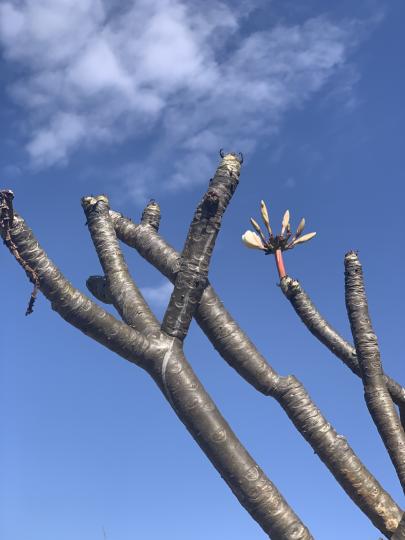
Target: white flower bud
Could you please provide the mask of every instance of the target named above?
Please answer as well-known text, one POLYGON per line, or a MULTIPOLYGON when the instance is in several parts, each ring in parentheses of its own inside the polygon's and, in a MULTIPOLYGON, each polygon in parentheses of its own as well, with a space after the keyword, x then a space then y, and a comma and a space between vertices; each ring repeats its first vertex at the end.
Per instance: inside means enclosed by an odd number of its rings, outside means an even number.
POLYGON ((298 244, 306 242, 312 239, 316 234, 316 232, 312 232, 304 235, 301 237, 297 239, 292 243, 294 247, 298 244))
POLYGON ((247 247, 252 249, 256 249, 265 250, 265 247, 261 239, 257 234, 252 231, 248 230, 242 236, 242 241, 245 245, 247 247))
POLYGON ((264 201, 262 200, 260 204, 262 218, 268 231, 271 236, 272 232, 270 225, 269 218, 269 217, 266 205, 264 201))
POLYGON ((283 236, 283 235, 287 228, 288 229, 290 219, 290 215, 289 210, 286 210, 286 211, 283 217, 282 223, 281 236, 283 236))
POLYGON ((302 218, 298 226, 296 233, 296 237, 298 237, 302 232, 305 226, 305 218, 302 218))

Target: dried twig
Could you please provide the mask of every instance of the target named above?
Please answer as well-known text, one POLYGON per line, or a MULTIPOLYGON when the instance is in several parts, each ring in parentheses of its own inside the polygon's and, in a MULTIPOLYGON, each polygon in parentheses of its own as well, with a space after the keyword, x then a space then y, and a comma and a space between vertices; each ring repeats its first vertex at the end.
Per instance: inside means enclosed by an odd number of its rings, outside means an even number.
POLYGON ((0 193, 0 227, 4 243, 20 265, 25 271, 29 279, 34 286, 29 300, 25 315, 30 315, 33 311, 34 304, 40 287, 39 277, 33 268, 21 257, 17 247, 13 241, 10 232, 14 219, 13 201, 14 195, 11 190, 2 190, 0 193))

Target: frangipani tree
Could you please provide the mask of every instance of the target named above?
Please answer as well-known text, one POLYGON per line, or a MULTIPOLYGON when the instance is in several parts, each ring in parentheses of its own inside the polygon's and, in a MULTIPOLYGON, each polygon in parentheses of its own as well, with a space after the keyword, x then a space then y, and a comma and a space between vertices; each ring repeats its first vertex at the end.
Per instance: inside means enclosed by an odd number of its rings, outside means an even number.
MULTIPOLYGON (((359 509, 388 538, 405 538, 405 524, 402 510, 368 470, 347 442, 324 417, 297 377, 279 375, 258 350, 224 307, 208 280, 209 264, 224 213, 239 181, 242 158, 239 154, 222 154, 219 166, 196 210, 181 254, 177 253, 159 234, 160 208, 152 201, 144 210, 140 224, 136 224, 111 209, 106 195, 83 197, 82 204, 91 237, 103 270, 103 276, 90 276, 86 286, 99 302, 113 305, 120 316, 119 320, 74 287, 49 258, 22 217, 13 210, 14 194, 9 190, 1 191, 0 226, 4 243, 35 286, 26 311, 31 314, 38 289, 50 301, 53 309, 69 323, 120 356, 142 368, 151 376, 176 414, 243 506, 269 537, 278 540, 306 540, 313 538, 303 518, 299 517, 285 498, 240 442, 199 380, 185 357, 183 345, 193 317, 225 361, 258 391, 278 402, 294 425, 359 509), (174 289, 162 322, 157 320, 130 274, 118 241, 130 246, 174 283, 174 289)), ((403 489, 405 485, 405 435, 396 410, 397 405, 403 415, 405 404, 405 389, 383 373, 376 340, 369 317, 360 262, 356 253, 350 252, 345 256, 346 279, 346 303, 355 346, 348 343, 324 320, 297 281, 287 275, 281 253, 311 239, 315 234, 302 235, 305 223, 301 221, 295 234, 291 235, 289 211, 284 214, 280 235, 273 235, 266 205, 262 202, 261 211, 268 236, 264 234, 256 221, 252 220, 254 230, 243 234, 244 244, 275 256, 282 290, 311 332, 362 378, 367 405, 396 470, 403 489)))

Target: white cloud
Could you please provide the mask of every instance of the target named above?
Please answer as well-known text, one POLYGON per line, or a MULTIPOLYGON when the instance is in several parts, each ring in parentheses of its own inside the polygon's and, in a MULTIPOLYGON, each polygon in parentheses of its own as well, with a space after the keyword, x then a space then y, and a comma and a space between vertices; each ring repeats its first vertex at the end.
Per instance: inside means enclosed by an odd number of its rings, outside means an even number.
POLYGON ((146 301, 151 304, 158 307, 166 306, 168 304, 171 294, 173 290, 173 285, 169 282, 165 282, 155 287, 144 287, 140 289, 146 301))
POLYGON ((92 95, 107 89, 111 88, 129 97, 133 92, 133 85, 130 77, 125 71, 121 65, 119 59, 106 39, 99 36, 91 40, 82 51, 69 70, 67 77, 70 82, 77 87, 78 91, 82 92, 86 95, 92 95))
POLYGON ((167 164, 167 189, 175 189, 206 178, 212 170, 212 160, 218 148, 252 151, 261 139, 277 131, 283 113, 304 103, 347 63, 348 52, 355 38, 353 24, 334 23, 322 16, 294 26, 278 25, 265 31, 248 33, 244 27, 243 2, 230 4, 214 0, 133 0, 108 13, 102 0, 13 0, 0 5, 0 38, 6 60, 24 66, 25 75, 8 86, 12 96, 29 114, 30 135, 26 147, 34 166, 46 166, 66 161, 78 146, 117 142, 131 136, 156 135, 156 146, 143 162, 125 166, 129 176, 134 169, 141 180, 129 182, 131 191, 139 197, 151 189, 156 175, 156 160, 167 164), (158 122, 160 131, 152 132, 158 122))
POLYGON ((0 31, 6 57, 15 60, 27 62, 30 68, 37 69, 51 68, 64 67, 77 54, 92 35, 100 30, 105 16, 102 4, 99 0, 25 0, 6 2, 0 6, 0 31))
POLYGON ((85 135, 85 128, 83 120, 77 115, 66 113, 58 113, 52 118, 51 125, 38 130, 27 146, 29 153, 35 161, 44 165, 51 165, 58 161, 66 159, 67 153, 77 145, 82 140, 85 135))

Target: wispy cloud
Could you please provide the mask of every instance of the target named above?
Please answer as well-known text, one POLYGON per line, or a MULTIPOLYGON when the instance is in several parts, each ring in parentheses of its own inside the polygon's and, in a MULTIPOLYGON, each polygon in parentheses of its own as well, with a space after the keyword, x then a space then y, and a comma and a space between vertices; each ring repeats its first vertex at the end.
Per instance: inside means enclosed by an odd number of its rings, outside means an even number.
POLYGON ((156 307, 163 307, 168 304, 171 294, 173 290, 173 285, 169 282, 165 282, 154 287, 144 287, 140 289, 147 302, 156 307))
POLYGON ((155 146, 143 162, 125 166, 127 177, 134 169, 143 179, 131 182, 128 188, 141 197, 156 179, 155 159, 166 161, 175 148, 178 152, 168 166, 166 188, 177 189, 207 177, 212 167, 212 156, 221 146, 252 151, 263 137, 277 131, 283 114, 292 107, 299 107, 347 63, 348 53, 355 39, 354 22, 333 22, 324 17, 311 19, 299 25, 278 25, 265 31, 246 33, 244 2, 228 3, 212 0, 134 0, 108 12, 100 0, 14 0, 0 5, 0 38, 6 60, 24 66, 24 76, 16 78, 9 87, 12 97, 27 111, 30 129, 26 148, 34 166, 41 167, 66 162, 77 147, 118 142, 126 138, 153 133, 156 138, 155 146))

